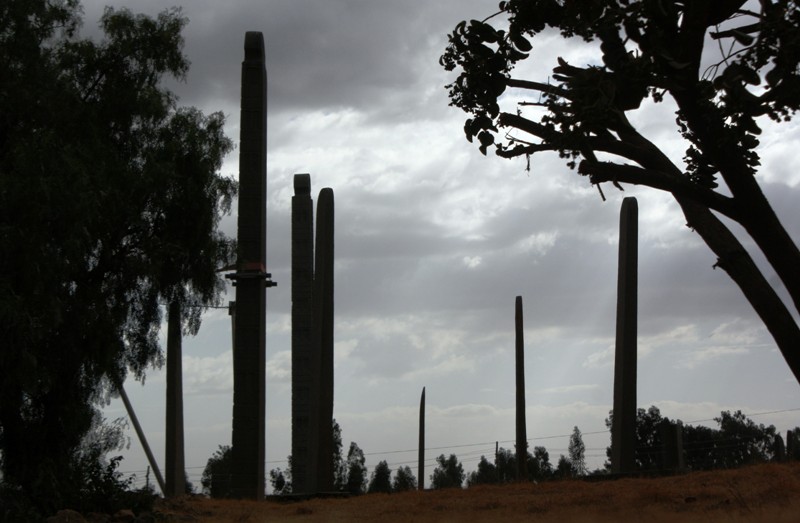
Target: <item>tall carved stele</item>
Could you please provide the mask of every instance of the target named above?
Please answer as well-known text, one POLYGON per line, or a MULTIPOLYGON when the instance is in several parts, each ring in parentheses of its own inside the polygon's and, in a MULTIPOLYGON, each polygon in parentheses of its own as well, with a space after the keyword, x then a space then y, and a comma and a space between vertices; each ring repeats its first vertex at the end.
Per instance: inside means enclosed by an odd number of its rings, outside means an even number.
POLYGON ((614 402, 612 422, 611 461, 612 473, 634 473, 635 467, 637 393, 637 307, 638 264, 638 208, 636 199, 632 197, 625 197, 622 202, 620 218, 617 308, 614 384, 614 402))
POLYGON ((317 412, 318 420, 317 424, 319 438, 317 466, 318 472, 317 486, 320 492, 332 492, 334 487, 333 452, 333 424, 334 372, 334 356, 333 352, 334 334, 334 194, 332 188, 323 188, 319 194, 317 206, 317 220, 313 290, 313 317, 315 350, 319 359, 319 402, 317 412))
POLYGON ((236 289, 236 311, 234 332, 233 365, 232 475, 231 480, 232 496, 240 498, 263 499, 265 492, 265 369, 266 288, 273 285, 266 270, 266 79, 263 36, 260 32, 247 32, 245 36, 245 58, 242 64, 239 179, 237 272, 229 276, 236 289))
POLYGON ((425 482, 424 477, 424 461, 425 439, 425 387, 423 387, 420 400, 419 419, 419 430, 418 453, 418 490, 422 491, 425 487, 424 486, 425 482))
POLYGON ((294 195, 292 199, 292 406, 292 456, 291 471, 293 492, 299 494, 312 494, 317 492, 319 436, 319 422, 318 409, 320 364, 318 351, 313 339, 313 283, 314 271, 313 202, 310 195, 311 183, 309 174, 294 174, 294 195))
POLYGON ((516 356, 515 360, 516 382, 516 444, 517 466, 517 481, 523 481, 528 478, 527 468, 527 445, 525 393, 524 348, 523 317, 522 296, 517 296, 515 300, 515 350, 516 356))

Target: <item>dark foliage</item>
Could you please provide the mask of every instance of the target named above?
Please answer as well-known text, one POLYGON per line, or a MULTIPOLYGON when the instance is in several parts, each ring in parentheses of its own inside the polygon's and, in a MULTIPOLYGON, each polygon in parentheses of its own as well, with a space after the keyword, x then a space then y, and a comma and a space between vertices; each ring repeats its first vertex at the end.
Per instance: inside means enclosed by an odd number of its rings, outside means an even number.
MULTIPOLYGON (((724 411, 714 420, 720 425, 718 429, 702 426, 685 425, 679 420, 674 421, 662 416, 658 407, 652 406, 647 409, 637 409, 636 434, 637 446, 635 456, 637 470, 648 472, 661 472, 667 469, 663 462, 664 436, 662 431, 664 424, 681 424, 685 466, 691 470, 707 470, 723 468, 731 468, 751 464, 767 462, 775 459, 776 427, 754 423, 740 411, 733 412, 724 411)), ((610 429, 613 413, 611 411, 605 425, 610 429)), ((606 453, 610 461, 611 449, 607 446, 606 453)), ((606 467, 611 468, 608 461, 606 467)))
POLYGON ((365 464, 365 458, 363 452, 355 442, 351 442, 345 465, 347 472, 347 477, 345 485, 345 491, 351 494, 364 494, 367 484, 367 470, 365 464))
MULTIPOLYGON (((70 482, 64 482, 59 495, 60 504, 83 513, 94 512, 112 514, 122 509, 130 509, 137 513, 150 510, 156 497, 153 491, 146 488, 139 490, 133 489, 133 477, 124 480, 118 469, 122 460, 121 456, 107 458, 108 453, 121 450, 128 444, 123 432, 126 426, 121 418, 110 423, 96 413, 90 429, 70 459, 70 468, 64 472, 70 474, 70 482)), ((42 504, 36 499, 25 494, 20 487, 4 481, 0 486, 0 521, 36 521, 52 514, 53 508, 48 504, 42 504)))
POLYGON ((411 470, 409 466, 403 466, 398 468, 392 483, 392 492, 400 492, 412 490, 416 490, 418 487, 417 479, 411 470))
POLYGON ((289 464, 286 470, 283 471, 279 468, 269 470, 269 480, 273 490, 273 495, 283 495, 292 493, 291 468, 291 456, 288 456, 287 459, 289 464))
POLYGON ((586 475, 587 472, 585 460, 585 446, 582 439, 582 435, 578 427, 575 426, 572 434, 570 437, 568 449, 568 457, 572 470, 572 474, 577 477, 586 475))
POLYGON ((332 429, 333 431, 333 462, 334 484, 334 489, 337 491, 346 491, 347 475, 347 467, 344 460, 342 449, 343 447, 341 435, 341 428, 337 421, 333 419, 332 429))
MULTIPOLYGON (((551 479, 553 474, 553 467, 549 460, 549 454, 544 446, 536 446, 533 453, 527 452, 527 461, 528 481, 541 481, 551 479)), ((503 483, 516 481, 516 452, 500 447, 495 458, 495 464, 497 468, 498 482, 503 483)))
POLYGON ((431 489, 456 488, 461 488, 465 475, 462 464, 458 460, 455 454, 451 454, 447 459, 443 454, 436 458, 437 466, 431 476, 431 489))
POLYGON ((386 461, 380 461, 376 466, 370 478, 368 489, 368 493, 392 493, 391 474, 391 470, 386 461))
POLYGON ((768 462, 774 458, 774 450, 776 431, 775 427, 757 424, 748 418, 740 411, 733 412, 724 411, 715 420, 719 426, 719 430, 688 426, 684 427, 684 447, 688 467, 694 470, 705 470, 721 468, 731 468, 749 464, 768 462))
MULTIPOLYGON (((184 305, 184 330, 195 333, 203 305, 216 303, 222 283, 215 269, 230 261, 234 245, 215 230, 221 213, 228 211, 237 186, 216 173, 232 144, 222 133, 223 117, 177 107, 174 95, 160 86, 164 77, 184 78, 189 63, 182 53, 182 30, 187 21, 176 8, 152 18, 107 8, 100 22, 105 35, 101 43, 78 38, 80 12, 78 1, 7 0, 0 9, 0 192, 0 388, 0 444, 4 481, 47 513, 65 505, 84 464, 74 461, 84 435, 90 430, 97 402, 105 400, 129 371, 142 380, 149 365, 160 365, 163 359, 158 339, 164 301, 176 301, 184 305)), ((107 478, 114 474, 105 465, 95 472, 107 478)))
POLYGON ((232 462, 232 447, 228 445, 220 446, 208 460, 201 478, 201 485, 204 493, 213 498, 227 498, 231 497, 231 477, 233 473, 232 462))
POLYGON ((485 456, 482 456, 478 464, 477 470, 470 473, 467 477, 467 485, 470 487, 482 484, 493 484, 498 483, 498 474, 497 467, 486 459, 485 456))

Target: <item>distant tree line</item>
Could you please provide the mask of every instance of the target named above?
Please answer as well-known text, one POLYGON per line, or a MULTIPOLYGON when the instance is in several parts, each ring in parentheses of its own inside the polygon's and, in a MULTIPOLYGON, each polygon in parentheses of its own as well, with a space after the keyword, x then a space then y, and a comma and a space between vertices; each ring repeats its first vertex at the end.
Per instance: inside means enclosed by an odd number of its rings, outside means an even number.
MULTIPOLYGON (((800 426, 792 430, 794 442, 784 442, 773 425, 757 424, 740 412, 723 411, 715 420, 720 428, 688 425, 663 417, 656 406, 637 411, 637 429, 636 468, 643 473, 656 473, 664 471, 663 454, 664 445, 662 427, 667 424, 681 423, 685 467, 691 471, 729 468, 784 459, 800 460, 800 426), (788 448, 792 455, 785 454, 788 448)), ((417 489, 417 479, 409 466, 401 466, 394 472, 385 460, 378 462, 368 477, 363 450, 355 442, 351 442, 347 455, 343 457, 340 425, 334 420, 334 487, 336 491, 354 494, 399 492, 417 489)), ((517 455, 515 450, 499 447, 493 461, 482 455, 476 470, 466 473, 456 454, 440 455, 436 458, 436 466, 430 477, 431 489, 459 488, 488 484, 503 484, 517 481, 517 455)), ((610 446, 606 450, 607 460, 602 467, 589 472, 585 457, 585 447, 580 429, 576 426, 569 438, 567 455, 560 455, 555 465, 550 460, 550 455, 543 445, 527 451, 527 476, 522 481, 537 482, 608 474, 610 470, 610 446)), ((230 446, 221 446, 208 461, 202 480, 203 492, 212 497, 228 497, 230 493, 230 446)), ((288 494, 292 493, 291 474, 291 456, 287 456, 288 469, 274 468, 269 473, 273 494, 288 494)), ((613 411, 605 423, 610 430, 613 411)))
MULTIPOLYGON (((386 461, 379 462, 369 477, 363 451, 356 442, 351 442, 346 457, 344 456, 340 425, 333 419, 333 434, 334 450, 332 458, 334 465, 334 491, 345 492, 356 495, 368 493, 382 492, 386 493, 417 489, 417 479, 408 466, 398 468, 392 480, 392 472, 386 461)), ((220 446, 209 459, 203 473, 201 481, 203 493, 214 498, 226 498, 231 496, 230 479, 233 473, 231 461, 231 446, 220 446)), ((288 455, 286 469, 276 468, 269 471, 269 482, 275 495, 292 494, 292 456, 288 455)))

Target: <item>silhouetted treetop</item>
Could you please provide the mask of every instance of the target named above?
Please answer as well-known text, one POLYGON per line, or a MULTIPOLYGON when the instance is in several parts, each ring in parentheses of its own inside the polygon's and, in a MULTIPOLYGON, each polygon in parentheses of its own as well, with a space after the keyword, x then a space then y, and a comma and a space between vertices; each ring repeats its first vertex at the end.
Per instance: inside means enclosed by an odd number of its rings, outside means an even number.
POLYGON ((224 133, 222 113, 206 115, 193 108, 178 108, 176 95, 164 87, 164 78, 183 78, 190 64, 183 52, 182 31, 188 21, 177 7, 149 17, 107 7, 100 21, 103 36, 98 42, 80 37, 81 13, 78 1, 6 0, 0 10, 0 195, 0 376, 0 443, 4 481, 35 497, 44 511, 69 501, 77 486, 68 480, 69 458, 92 422, 95 407, 130 371, 142 380, 148 367, 161 365, 163 358, 158 335, 166 302, 182 304, 184 331, 196 332, 203 307, 217 303, 224 284, 217 269, 230 263, 236 246, 216 228, 222 215, 228 212, 238 184, 219 173, 223 158, 233 147, 224 133))

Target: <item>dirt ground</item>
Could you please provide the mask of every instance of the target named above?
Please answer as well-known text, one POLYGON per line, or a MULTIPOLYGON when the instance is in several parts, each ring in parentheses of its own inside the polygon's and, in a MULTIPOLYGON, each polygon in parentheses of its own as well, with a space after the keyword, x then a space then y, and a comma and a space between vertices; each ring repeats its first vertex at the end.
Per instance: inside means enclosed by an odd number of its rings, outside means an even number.
POLYGON ((598 482, 580 481, 561 481, 536 484, 531 483, 394 494, 374 494, 347 498, 282 501, 275 500, 255 501, 213 500, 197 496, 159 502, 156 513, 160 521, 234 522, 264 522, 269 521, 318 522, 378 521, 382 523, 403 522, 481 522, 514 521, 593 523, 632 521, 651 523, 668 522, 772 522, 779 523, 800 522, 800 463, 760 465, 734 470, 695 473, 663 478, 625 479, 598 482))

